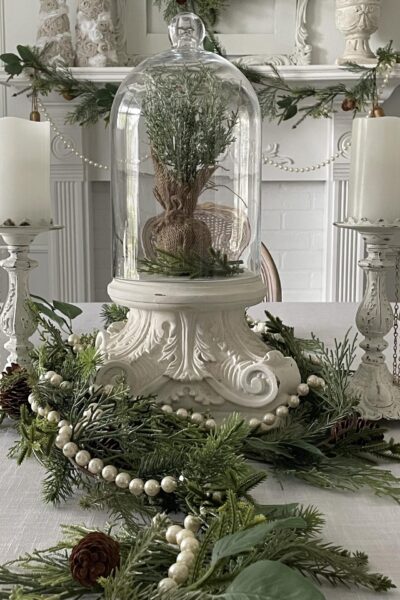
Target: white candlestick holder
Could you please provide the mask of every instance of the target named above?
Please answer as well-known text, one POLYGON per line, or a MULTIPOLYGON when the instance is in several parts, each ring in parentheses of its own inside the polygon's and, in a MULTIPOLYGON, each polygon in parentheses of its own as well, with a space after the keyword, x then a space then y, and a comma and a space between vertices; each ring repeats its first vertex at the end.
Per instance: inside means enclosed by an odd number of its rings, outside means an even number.
POLYGON ((0 329, 6 334, 8 340, 3 347, 9 352, 7 359, 6 366, 16 363, 23 367, 30 367, 30 352, 34 346, 29 340, 35 331, 36 327, 29 310, 28 303, 30 299, 29 286, 29 272, 39 264, 29 257, 29 249, 34 239, 41 233, 60 229, 63 227, 50 225, 41 227, 19 226, 0 227, 0 233, 7 247, 9 256, 0 262, 1 266, 7 271, 9 282, 8 293, 0 317, 0 329))
POLYGON ((394 322, 394 314, 387 294, 386 281, 387 273, 394 268, 394 247, 398 246, 396 240, 400 233, 399 225, 373 224, 368 222, 346 223, 334 223, 339 227, 355 230, 362 236, 366 243, 367 256, 359 261, 359 265, 366 274, 366 285, 364 297, 358 309, 356 317, 357 328, 364 337, 360 345, 364 352, 361 363, 352 378, 349 386, 348 393, 360 399, 359 410, 363 417, 371 420, 400 418, 400 389, 394 382, 393 374, 389 371, 385 358, 384 351, 389 343, 384 339, 392 329, 394 322))

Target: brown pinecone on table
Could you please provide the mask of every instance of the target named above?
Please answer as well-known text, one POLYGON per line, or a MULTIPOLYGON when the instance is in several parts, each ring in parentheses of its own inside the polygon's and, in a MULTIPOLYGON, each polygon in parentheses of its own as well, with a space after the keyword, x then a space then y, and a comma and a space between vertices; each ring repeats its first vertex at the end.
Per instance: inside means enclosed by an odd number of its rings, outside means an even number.
POLYGON ((118 542, 109 536, 101 532, 92 532, 88 534, 74 547, 70 556, 70 569, 73 578, 83 586, 89 588, 94 586, 100 577, 108 577, 112 572, 120 563, 120 546, 118 542))
MULTIPOLYGON (((379 423, 365 419, 357 415, 352 415, 334 424, 331 429, 330 442, 333 443, 337 443, 349 437, 350 433, 358 433, 366 429, 373 430, 379 428, 379 423)), ((376 437, 383 440, 383 435, 377 432, 376 437)), ((362 445, 361 439, 358 443, 362 445)))
POLYGON ((1 374, 0 395, 0 405, 3 411, 11 418, 18 419, 20 415, 20 407, 23 405, 29 406, 28 397, 31 392, 31 389, 28 383, 28 376, 26 370, 17 364, 13 363, 1 374))

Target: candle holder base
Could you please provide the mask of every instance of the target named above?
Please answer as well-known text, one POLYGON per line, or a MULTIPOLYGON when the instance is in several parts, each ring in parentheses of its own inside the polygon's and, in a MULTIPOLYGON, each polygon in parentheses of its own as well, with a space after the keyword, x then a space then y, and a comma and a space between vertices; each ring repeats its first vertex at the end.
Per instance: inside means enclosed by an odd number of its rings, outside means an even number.
POLYGON ((353 377, 349 385, 348 393, 359 399, 359 411, 363 417, 371 420, 400 418, 400 389, 394 384, 394 376, 389 371, 385 360, 384 351, 388 346, 385 336, 391 331, 394 321, 394 314, 388 298, 386 286, 386 275, 394 266, 394 247, 399 244, 395 242, 400 233, 400 227, 396 225, 388 226, 383 223, 373 225, 368 223, 335 223, 336 226, 354 230, 361 234, 366 244, 367 257, 359 261, 359 265, 366 274, 366 285, 364 297, 358 309, 356 319, 357 328, 364 337, 360 345, 364 352, 361 363, 353 377))
POLYGON ((400 420, 400 388, 393 383, 393 376, 390 372, 386 364, 376 365, 370 365, 362 363, 353 377, 349 386, 348 393, 360 399, 360 409, 364 418, 371 420, 378 420, 382 418, 400 420))
POLYGON ((27 304, 30 298, 29 289, 29 274, 32 269, 37 267, 38 262, 28 257, 31 244, 38 234, 54 230, 58 230, 63 227, 56 224, 42 227, 18 226, 0 227, 0 236, 4 239, 9 255, 6 259, 2 260, 0 264, 8 273, 9 281, 8 295, 3 306, 0 318, 0 329, 9 337, 4 347, 8 352, 6 367, 16 363, 23 367, 27 367, 31 365, 30 353, 34 345, 29 341, 36 328, 27 304))

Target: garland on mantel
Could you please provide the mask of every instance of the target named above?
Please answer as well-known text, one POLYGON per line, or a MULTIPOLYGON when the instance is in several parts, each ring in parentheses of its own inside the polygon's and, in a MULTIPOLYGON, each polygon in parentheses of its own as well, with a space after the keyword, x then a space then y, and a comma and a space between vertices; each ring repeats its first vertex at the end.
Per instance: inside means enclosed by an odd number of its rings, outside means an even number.
MULTIPOLYGON (((356 112, 370 110, 372 115, 380 115, 378 91, 378 80, 400 60, 400 53, 392 49, 392 42, 377 50, 377 65, 369 68, 361 65, 350 64, 346 67, 353 71, 359 79, 351 88, 342 83, 325 87, 303 86, 292 86, 283 78, 276 67, 270 65, 271 74, 264 74, 237 61, 236 65, 252 83, 257 93, 264 118, 281 122, 296 118, 296 126, 307 117, 317 118, 330 116, 335 110, 336 101, 342 99, 342 110, 356 112)), ((18 44, 17 48, 18 54, 8 52, 0 56, 11 79, 23 73, 30 81, 29 87, 17 93, 40 94, 45 96, 52 92, 58 92, 67 100, 77 100, 76 105, 67 118, 68 122, 83 125, 93 124, 102 118, 108 123, 112 104, 119 86, 110 83, 100 86, 88 80, 77 80, 69 68, 58 65, 49 66, 44 60, 47 48, 41 50, 18 44)), ((218 0, 210 0, 179 2, 167 0, 164 15, 168 18, 180 10, 189 8, 200 15, 205 21, 208 34, 205 47, 226 56, 212 32, 212 27, 224 3, 218 0)), ((165 4, 164 0, 154 0, 157 5, 165 4)))
MULTIPOLYGON (((42 488, 45 502, 62 502, 79 489, 85 493, 81 504, 87 508, 106 508, 122 529, 111 530, 112 538, 77 528, 71 528, 67 540, 49 550, 28 555, 13 563, 0 567, 0 597, 17 599, 76 598, 95 592, 107 600, 116 599, 171 597, 175 600, 220 597, 231 600, 240 593, 243 600, 257 597, 296 599, 301 589, 301 599, 322 600, 323 596, 304 575, 321 582, 362 586, 382 592, 394 586, 386 577, 369 573, 365 554, 353 554, 320 540, 321 516, 316 509, 297 506, 257 506, 249 492, 267 476, 267 471, 254 469, 245 459, 262 461, 276 477, 293 476, 325 488, 356 490, 364 487, 400 502, 400 482, 388 471, 376 467, 379 462, 400 460, 400 444, 385 439, 381 424, 368 422, 357 415, 357 403, 346 394, 356 344, 347 337, 330 351, 318 339, 297 340, 292 329, 267 313, 267 323, 249 323, 270 346, 297 360, 303 382, 289 402, 260 418, 248 420, 235 413, 218 426, 210 413, 195 412, 169 405, 158 406, 155 397, 135 398, 122 381, 105 387, 96 385, 95 376, 101 359, 94 345, 95 334, 73 334, 72 321, 81 311, 72 305, 39 299, 30 306, 38 324, 42 344, 32 352, 33 368, 29 371, 10 367, 0 381, 0 400, 3 416, 16 418, 20 438, 10 452, 20 462, 34 453, 48 471, 42 488), (181 511, 187 516, 182 527, 165 515, 181 511)), ((126 316, 125 308, 110 306, 102 311, 109 324, 126 316)))

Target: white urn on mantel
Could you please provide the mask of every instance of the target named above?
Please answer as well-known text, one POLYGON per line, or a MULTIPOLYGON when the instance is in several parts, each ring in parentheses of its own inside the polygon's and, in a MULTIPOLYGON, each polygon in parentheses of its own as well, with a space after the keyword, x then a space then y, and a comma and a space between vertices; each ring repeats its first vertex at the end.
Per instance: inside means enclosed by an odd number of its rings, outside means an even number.
POLYGON ((345 35, 345 49, 343 55, 336 60, 337 64, 345 64, 350 62, 354 62, 360 64, 373 64, 377 62, 376 56, 372 51, 369 44, 370 36, 378 30, 379 26, 381 11, 381 0, 336 0, 336 22, 337 28, 345 35))
POLYGON ((114 279, 107 289, 113 301, 130 309, 127 321, 99 334, 96 344, 105 360, 97 375, 98 383, 110 384, 123 374, 136 395, 156 394, 159 402, 186 408, 210 407, 214 413, 224 414, 240 409, 249 414, 269 415, 270 420, 287 413, 300 384, 300 375, 295 361, 266 346, 247 324, 244 309, 263 300, 266 291, 260 276, 260 230, 261 112, 254 89, 232 63, 203 49, 204 27, 198 16, 182 12, 172 22, 170 28, 171 50, 146 60, 133 70, 120 87, 113 106, 111 122, 113 151, 114 279))

